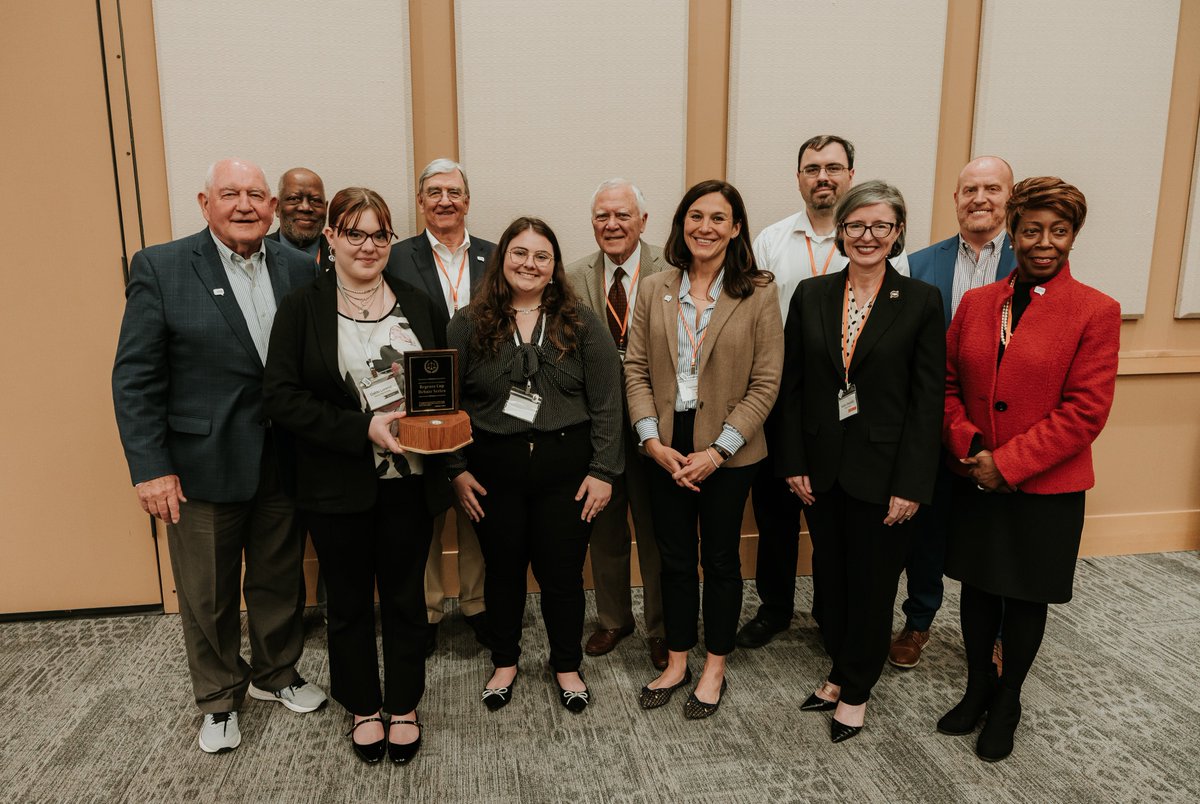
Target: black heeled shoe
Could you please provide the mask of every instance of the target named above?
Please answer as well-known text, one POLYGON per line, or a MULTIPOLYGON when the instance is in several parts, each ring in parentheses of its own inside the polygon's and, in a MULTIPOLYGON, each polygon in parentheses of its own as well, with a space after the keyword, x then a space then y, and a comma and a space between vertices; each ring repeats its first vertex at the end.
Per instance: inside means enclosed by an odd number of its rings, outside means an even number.
POLYGON ((831 721, 831 741, 834 743, 839 743, 852 738, 859 734, 862 730, 864 726, 850 726, 840 722, 834 717, 831 721))
POLYGON ((999 686, 988 710, 988 716, 976 744, 976 752, 980 759, 989 762, 1001 761, 1012 753, 1015 731, 1020 721, 1022 711, 1020 701, 1020 692, 999 686))
POLYGON ((494 712, 504 707, 512 700, 516 677, 515 675, 513 680, 509 682, 508 686, 497 688, 485 688, 482 694, 482 701, 489 711, 494 712))
POLYGON ((386 733, 384 739, 368 744, 359 744, 353 741, 353 735, 356 729, 365 723, 378 722, 383 723, 382 717, 374 716, 354 723, 345 736, 350 737, 355 754, 364 762, 368 764, 376 764, 381 761, 387 749, 386 733))
POLYGON ((726 679, 723 679, 720 691, 720 696, 715 703, 707 703, 702 701, 697 698, 694 692, 690 694, 684 706, 684 714, 687 719, 694 720, 708 718, 716 713, 724 696, 728 685, 726 679))
POLYGON ((387 729, 389 736, 391 725, 415 725, 419 731, 417 739, 413 743, 399 744, 387 740, 387 754, 392 763, 399 765, 406 764, 417 754, 422 742, 422 723, 416 720, 393 718, 388 723, 387 729))
POLYGON ((970 734, 976 729, 980 721, 988 710, 996 693, 998 681, 993 663, 986 673, 969 674, 965 692, 961 701, 937 721, 937 731, 944 734, 955 736, 970 734))
POLYGON ((647 710, 661 707, 669 702, 675 691, 691 683, 693 677, 690 668, 685 667, 685 674, 680 682, 671 686, 653 689, 647 686, 642 687, 638 697, 639 703, 642 709, 647 710))
POLYGON ((815 711, 820 712, 831 711, 836 708, 838 701, 825 699, 818 696, 817 692, 822 691, 831 686, 833 686, 827 681, 822 684, 820 689, 809 696, 800 707, 801 711, 815 711))
POLYGON ((586 709, 590 702, 590 694, 589 690, 579 691, 575 691, 564 689, 557 681, 557 675, 554 680, 560 692, 559 700, 566 709, 574 714, 580 714, 586 709))

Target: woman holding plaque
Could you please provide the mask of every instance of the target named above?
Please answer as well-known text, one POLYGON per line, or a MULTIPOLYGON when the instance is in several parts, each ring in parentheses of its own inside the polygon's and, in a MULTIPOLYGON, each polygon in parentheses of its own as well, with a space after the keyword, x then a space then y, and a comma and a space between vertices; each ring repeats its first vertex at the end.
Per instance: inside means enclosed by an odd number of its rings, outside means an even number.
POLYGON ((404 351, 445 346, 446 312, 416 288, 383 273, 394 236, 388 206, 374 190, 352 187, 339 191, 329 204, 329 225, 324 229, 335 268, 283 300, 274 321, 265 372, 264 407, 273 423, 290 431, 295 452, 294 495, 316 547, 328 593, 328 642, 332 696, 354 716, 350 733, 354 752, 367 763, 378 763, 386 753, 397 765, 411 760, 422 742, 416 709, 425 688, 426 617, 423 590, 424 567, 432 534, 432 515, 448 507, 450 498, 441 459, 404 452, 393 435, 394 422, 402 416, 402 382, 395 365, 404 351), (378 585, 382 633, 384 686, 380 688, 375 634, 374 591, 378 585), (380 710, 391 713, 385 724, 380 710))
POLYGON ((583 568, 592 520, 609 502, 612 481, 623 470, 620 362, 606 325, 578 300, 568 284, 556 236, 541 219, 525 217, 515 220, 504 232, 469 307, 459 310, 449 325, 448 342, 459 351, 460 403, 472 419, 474 443, 451 459, 448 468, 457 499, 475 524, 485 562, 485 597, 491 635, 493 672, 481 697, 488 710, 496 711, 512 699, 520 652, 521 626, 527 594, 526 579, 530 565, 540 587, 542 613, 549 641, 549 664, 555 674, 560 703, 573 713, 584 712, 592 697, 580 673, 584 616, 583 568))

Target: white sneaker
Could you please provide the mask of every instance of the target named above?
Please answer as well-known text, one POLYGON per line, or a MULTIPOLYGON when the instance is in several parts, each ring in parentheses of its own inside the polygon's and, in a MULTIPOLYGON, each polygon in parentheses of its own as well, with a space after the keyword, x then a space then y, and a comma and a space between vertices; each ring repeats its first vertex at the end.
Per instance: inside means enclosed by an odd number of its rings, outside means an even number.
POLYGON ((279 701, 292 711, 300 713, 307 713, 319 709, 327 703, 326 693, 316 685, 307 682, 302 678, 298 678, 294 684, 274 692, 261 689, 250 683, 248 690, 249 696, 254 699, 268 701, 279 701))
POLYGON ((211 714, 205 714, 198 739, 199 746, 205 753, 225 753, 231 751, 240 745, 241 738, 236 711, 211 714))

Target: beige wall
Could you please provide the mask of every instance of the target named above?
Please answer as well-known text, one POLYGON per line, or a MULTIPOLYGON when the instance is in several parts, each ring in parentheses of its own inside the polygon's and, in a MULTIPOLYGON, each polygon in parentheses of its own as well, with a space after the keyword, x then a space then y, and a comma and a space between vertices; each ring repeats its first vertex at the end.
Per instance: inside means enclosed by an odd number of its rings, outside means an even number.
MULTIPOLYGON (((587 250, 586 199, 598 179, 621 172, 651 186, 652 223, 662 225, 683 187, 704 177, 730 176, 748 198, 756 229, 795 209, 794 148, 815 129, 841 131, 860 143, 860 178, 878 175, 898 180, 912 203, 913 246, 953 232, 952 188, 959 166, 980 148, 1011 156, 1019 172, 1058 170, 1080 185, 1092 203, 1076 260, 1102 278, 1128 273, 1132 284, 1111 286, 1141 318, 1123 324, 1121 370, 1113 416, 1096 446, 1098 485, 1089 497, 1084 553, 1200 548, 1200 321, 1176 319, 1193 191, 1200 97, 1200 0, 1107 3, 1101 15, 1090 0, 1008 4, 975 0, 923 0, 912 4, 806 1, 803 28, 797 28, 795 4, 725 0, 617 4, 621 19, 641 24, 610 51, 598 45, 617 25, 580 1, 541 6, 444 0, 375 1, 369 14, 348 17, 317 1, 245 4, 100 0, 100 7, 59 1, 3 5, 2 102, 25 122, 0 134, 8 162, 5 218, 27 228, 8 245, 15 265, 46 265, 33 288, 5 295, 2 332, 10 385, 0 413, 8 424, 2 498, 7 554, 0 571, 0 613, 172 601, 170 583, 159 593, 148 521, 135 506, 113 424, 107 377, 121 311, 121 237, 128 251, 201 227, 193 196, 209 161, 233 153, 260 160, 271 174, 303 162, 324 172, 331 189, 353 181, 385 190, 400 221, 411 220, 412 174, 436 155, 461 156, 470 162, 480 224, 494 227, 521 210, 543 214, 561 228, 573 251, 587 250), (67 401, 33 390, 56 356, 76 357, 83 394, 67 401), (893 35, 877 42, 819 32, 869 31, 851 9, 885 15, 893 35), (650 120, 644 141, 596 132, 597 122, 640 116, 650 120), (70 327, 48 327, 42 306, 49 298, 78 301, 70 327), (68 263, 59 257, 63 221, 91 247, 68 263), (64 56, 47 63, 40 50, 49 29, 64 56), (1045 137, 1019 119, 1027 105, 1048 125, 1045 137), (550 41, 546 66, 531 59, 538 41, 550 41), (1131 26, 1112 27, 1105 21, 1127 8, 1131 26), (526 109, 538 125, 522 137, 526 109), (1090 114, 1085 134, 1068 124, 1090 114), (1044 60, 1053 48, 1064 49, 1058 62, 1044 60)), ((747 521, 744 556, 753 556, 753 522, 747 521)))

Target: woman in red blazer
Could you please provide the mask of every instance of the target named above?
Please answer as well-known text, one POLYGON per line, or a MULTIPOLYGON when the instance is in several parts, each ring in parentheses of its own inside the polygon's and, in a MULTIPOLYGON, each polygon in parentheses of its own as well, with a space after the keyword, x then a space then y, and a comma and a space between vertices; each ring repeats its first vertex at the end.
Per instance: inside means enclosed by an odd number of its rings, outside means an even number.
POLYGON ((1007 206, 1007 225, 1018 265, 1008 279, 966 293, 947 334, 947 379, 944 426, 944 445, 960 462, 945 573, 962 582, 960 616, 968 664, 967 693, 937 724, 941 733, 971 734, 986 712, 987 720, 975 746, 979 758, 994 762, 1009 755, 1021 713, 1020 690, 1041 643, 1049 603, 1069 602, 1083 524, 1085 491, 1095 485, 1090 446, 1103 428, 1111 408, 1118 363, 1120 312, 1118 302, 1072 277, 1067 258, 1086 214, 1086 201, 1078 189, 1055 177, 1036 177, 1017 183, 1007 206), (1005 667, 999 680, 992 662, 992 644, 1003 629, 1005 667))

